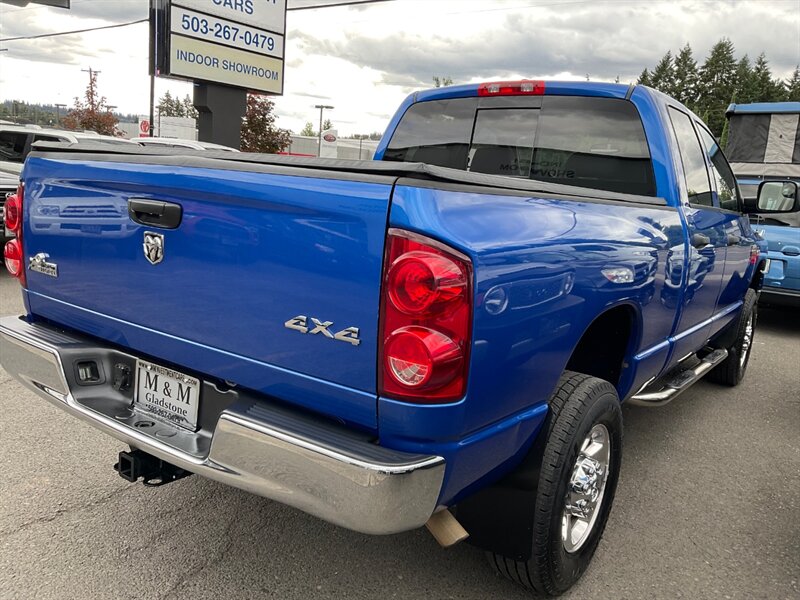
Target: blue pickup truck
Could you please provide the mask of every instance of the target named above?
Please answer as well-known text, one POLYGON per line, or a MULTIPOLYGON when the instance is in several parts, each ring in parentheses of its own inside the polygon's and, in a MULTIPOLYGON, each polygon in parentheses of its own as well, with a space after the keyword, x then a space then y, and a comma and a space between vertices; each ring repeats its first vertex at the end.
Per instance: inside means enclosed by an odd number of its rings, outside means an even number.
POLYGON ((741 191, 745 205, 751 208, 750 220, 755 230, 765 238, 763 256, 768 260, 759 304, 800 308, 800 213, 760 214, 756 206, 759 187, 765 181, 778 182, 786 186, 772 184, 773 191, 769 197, 762 197, 761 204, 768 209, 791 204, 791 193, 800 183, 800 102, 776 102, 772 103, 731 104, 725 113, 729 121, 729 136, 726 151, 741 191))
MULTIPOLYGON (((6 224, 17 236, 5 245, 5 265, 20 282, 27 314, 0 320, 0 360, 4 369, 40 396, 131 447, 114 459, 124 478, 159 486, 194 473, 282 502, 344 527, 369 534, 392 534, 426 525, 444 546, 468 536, 498 570, 539 594, 558 595, 573 585, 589 564, 609 516, 622 463, 622 401, 660 407, 704 376, 734 386, 743 378, 752 347, 762 260, 729 165, 704 123, 678 102, 644 86, 524 80, 449 87, 414 93, 399 107, 372 162, 46 143, 29 155, 22 175, 23 185, 7 204, 6 224)), ((780 210, 798 211, 797 189, 791 202, 780 210)))

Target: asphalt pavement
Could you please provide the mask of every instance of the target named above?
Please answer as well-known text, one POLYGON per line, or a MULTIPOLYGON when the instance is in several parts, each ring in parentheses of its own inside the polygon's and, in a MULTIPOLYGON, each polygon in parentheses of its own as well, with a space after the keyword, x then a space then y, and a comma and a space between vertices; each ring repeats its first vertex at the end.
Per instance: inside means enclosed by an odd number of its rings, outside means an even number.
MULTIPOLYGON (((123 445, 47 404, 0 371, 0 599, 246 598, 521 599, 530 595, 491 571, 481 552, 464 543, 444 551, 424 529, 386 537, 371 537, 340 529, 288 507, 194 476, 157 489, 125 483, 111 468, 123 445)), ((660 598, 799 599, 800 593, 800 321, 796 314, 762 310, 746 381, 734 389, 702 382, 662 409, 624 407, 625 437, 623 471, 610 521, 589 571, 565 598, 619 599, 660 598)), ((17 283, 4 272, 0 276, 0 316, 23 312, 17 283)))

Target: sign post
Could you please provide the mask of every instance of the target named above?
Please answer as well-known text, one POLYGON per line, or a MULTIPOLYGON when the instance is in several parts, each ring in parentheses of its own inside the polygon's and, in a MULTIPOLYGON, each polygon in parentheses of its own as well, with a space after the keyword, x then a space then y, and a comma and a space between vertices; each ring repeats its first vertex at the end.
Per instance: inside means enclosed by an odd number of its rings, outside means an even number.
POLYGON ((151 74, 195 81, 194 103, 199 112, 199 140, 239 147, 241 120, 245 113, 247 90, 281 96, 284 86, 284 65, 286 10, 286 0, 151 0, 151 74))

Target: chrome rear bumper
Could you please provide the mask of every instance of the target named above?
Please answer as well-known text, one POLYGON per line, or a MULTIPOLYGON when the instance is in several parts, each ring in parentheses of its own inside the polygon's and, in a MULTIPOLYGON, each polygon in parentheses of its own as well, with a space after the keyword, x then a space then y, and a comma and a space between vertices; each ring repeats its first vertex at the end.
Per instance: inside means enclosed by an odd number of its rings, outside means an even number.
POLYGON ((205 393, 223 401, 225 407, 210 427, 193 433, 159 421, 142 430, 140 421, 152 418, 131 409, 131 392, 125 395, 111 385, 110 377, 91 385, 78 385, 75 374, 75 361, 96 360, 109 375, 115 365, 136 359, 133 355, 98 345, 93 341, 15 317, 0 318, 0 364, 11 375, 45 399, 121 441, 186 470, 292 506, 337 525, 367 534, 390 534, 422 526, 434 512, 444 476, 445 461, 442 457, 406 454, 380 447, 358 433, 244 392, 217 389, 212 383, 204 383, 205 393))

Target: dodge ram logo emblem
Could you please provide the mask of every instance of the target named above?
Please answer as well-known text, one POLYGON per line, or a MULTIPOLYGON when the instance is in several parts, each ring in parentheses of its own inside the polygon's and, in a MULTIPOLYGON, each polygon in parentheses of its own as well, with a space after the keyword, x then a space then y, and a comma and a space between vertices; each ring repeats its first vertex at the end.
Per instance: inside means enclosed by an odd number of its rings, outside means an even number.
POLYGON ((145 256, 150 263, 154 265, 160 263, 164 257, 164 236, 161 234, 153 232, 145 232, 143 247, 145 256))

